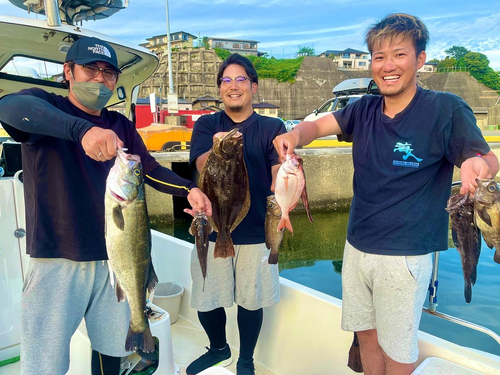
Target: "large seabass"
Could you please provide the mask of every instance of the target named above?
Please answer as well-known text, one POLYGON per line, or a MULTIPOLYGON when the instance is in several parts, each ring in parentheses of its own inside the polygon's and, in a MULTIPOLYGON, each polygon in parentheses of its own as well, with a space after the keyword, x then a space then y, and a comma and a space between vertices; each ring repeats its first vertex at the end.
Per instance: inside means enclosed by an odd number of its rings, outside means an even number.
POLYGON ((200 189, 205 193, 212 203, 212 215, 209 219, 214 229, 218 234, 214 250, 214 257, 220 257, 224 258, 235 255, 233 242, 231 238, 231 232, 236 228, 246 215, 250 207, 250 196, 248 175, 243 155, 243 136, 236 128, 222 135, 218 133, 214 135, 212 149, 200 173, 199 184, 200 189))
POLYGON ((151 234, 145 198, 142 164, 139 156, 127 154, 118 149, 116 160, 108 175, 105 198, 106 243, 110 266, 116 277, 116 294, 119 302, 124 301, 126 297, 130 307, 131 314, 129 330, 124 348, 129 351, 140 349, 146 352, 154 351, 155 346, 146 314, 146 290, 152 291, 158 282, 151 260, 151 234))

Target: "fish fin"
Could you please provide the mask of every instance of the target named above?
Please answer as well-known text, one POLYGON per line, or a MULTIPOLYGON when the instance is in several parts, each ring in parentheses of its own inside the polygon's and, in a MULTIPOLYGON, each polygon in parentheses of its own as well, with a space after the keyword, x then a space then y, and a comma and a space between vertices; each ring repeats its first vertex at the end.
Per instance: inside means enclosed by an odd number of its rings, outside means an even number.
POLYGON ((486 223, 488 226, 492 227, 491 217, 490 216, 487 212, 487 210, 483 207, 476 209, 476 212, 482 221, 486 223))
POLYGON ((458 251, 459 249, 459 243, 458 236, 456 230, 452 229, 452 239, 454 244, 457 249, 458 251))
POLYGON ((107 261, 109 273, 110 279, 110 283, 113 288, 115 287, 115 281, 114 272, 111 265, 110 261, 109 260, 107 261))
POLYGON ((496 249, 493 259, 496 263, 500 263, 500 250, 496 249))
POLYGON ((125 226, 125 222, 122 210, 122 208, 120 205, 116 205, 113 207, 113 211, 112 214, 114 223, 118 229, 122 230, 123 231, 125 226))
MULTIPOLYGON (((313 220, 312 216, 310 212, 308 199, 306 187, 306 180, 305 173, 303 170, 304 182, 304 186, 303 190, 301 194, 301 198, 303 203, 306 210, 306 212, 310 222, 311 222, 312 224, 313 220)), ((302 159, 300 159, 301 161, 301 165, 302 163, 302 159)))
POLYGON ((125 301, 126 297, 126 295, 120 284, 119 280, 117 278, 116 283, 116 287, 115 287, 117 299, 118 302, 122 302, 125 301))
POLYGON ((234 245, 232 240, 230 236, 222 236, 220 232, 217 238, 214 249, 214 258, 222 258, 233 257, 235 256, 234 245), (225 237, 227 238, 222 238, 225 237))
POLYGON ((219 230, 216 225, 213 219, 211 218, 213 217, 207 217, 208 221, 210 224, 212 228, 212 231, 214 231, 218 233, 219 231, 219 230))
POLYGON ((273 253, 271 252, 268 259, 268 264, 277 264, 278 262, 278 253, 273 253))
POLYGON ((130 325, 128 332, 125 345, 125 349, 128 351, 135 351, 140 348, 143 352, 151 352, 155 351, 155 344, 150 329, 149 324, 147 328, 144 332, 134 332, 130 325))
POLYGON ((238 215, 235 220, 230 229, 230 232, 233 232, 234 230, 241 222, 246 216, 249 210, 251 204, 249 188, 247 188, 247 193, 246 191, 245 199, 243 203, 242 208, 238 214, 238 215))
POLYGON ((152 262, 150 265, 149 275, 147 283, 147 290, 151 293, 155 288, 158 283, 158 278, 155 271, 152 262))
POLYGON ((470 276, 471 284, 471 285, 475 285, 477 277, 477 265, 473 270, 473 271, 470 276))
POLYGON ((278 229, 277 230, 279 231, 286 227, 293 235, 293 228, 290 221, 289 216, 283 217, 283 215, 278 225, 278 229))
POLYGON ((471 302, 472 294, 472 289, 471 284, 470 284, 466 282, 464 286, 464 294, 466 303, 470 303, 471 302))

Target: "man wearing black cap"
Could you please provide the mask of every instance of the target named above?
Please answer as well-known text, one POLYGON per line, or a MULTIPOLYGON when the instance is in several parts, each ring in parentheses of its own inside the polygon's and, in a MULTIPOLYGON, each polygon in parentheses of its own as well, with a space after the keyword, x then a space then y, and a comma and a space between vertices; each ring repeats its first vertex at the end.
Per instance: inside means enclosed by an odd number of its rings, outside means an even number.
POLYGON ((194 210, 211 213, 211 205, 205 195, 193 184, 160 165, 148 152, 133 123, 117 112, 104 109, 115 88, 120 72, 115 50, 108 44, 96 38, 81 38, 74 43, 68 52, 64 68, 64 74, 70 92, 66 98, 34 87, 0 99, 0 121, 7 132, 16 140, 22 142, 23 167, 26 209, 27 250, 31 258, 23 289, 21 319, 21 374, 60 375, 67 373, 69 365, 69 346, 71 337, 84 317, 88 334, 92 345, 92 374, 119 374, 120 358, 128 354, 124 349, 129 322, 129 308, 127 303, 118 303, 109 281, 104 232, 104 200, 106 179, 117 149, 126 147, 129 153, 140 155, 146 183, 165 193, 186 197, 194 210))

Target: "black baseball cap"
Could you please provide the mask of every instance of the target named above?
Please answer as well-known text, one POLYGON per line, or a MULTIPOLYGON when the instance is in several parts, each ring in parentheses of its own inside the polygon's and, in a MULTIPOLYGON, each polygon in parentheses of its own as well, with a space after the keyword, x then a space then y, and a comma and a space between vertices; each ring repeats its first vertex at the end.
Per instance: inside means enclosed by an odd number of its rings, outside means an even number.
POLYGON ((113 66, 118 71, 120 71, 118 64, 115 50, 106 42, 100 39, 93 37, 84 37, 75 41, 70 48, 67 53, 65 62, 72 61, 77 64, 81 65, 93 62, 100 61, 106 62, 113 66))

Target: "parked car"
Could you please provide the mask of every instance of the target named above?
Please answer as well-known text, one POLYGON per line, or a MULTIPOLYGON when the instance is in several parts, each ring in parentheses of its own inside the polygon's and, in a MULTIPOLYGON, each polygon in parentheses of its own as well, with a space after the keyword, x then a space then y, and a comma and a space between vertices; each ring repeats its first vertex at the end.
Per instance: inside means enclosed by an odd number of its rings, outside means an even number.
POLYGON ((335 111, 339 110, 352 103, 360 99, 363 95, 372 94, 379 94, 378 88, 373 80, 369 78, 362 78, 360 79, 350 79, 343 81, 333 88, 332 93, 336 96, 327 101, 312 113, 305 117, 304 121, 313 121, 335 111))
POLYGON ((287 120, 284 122, 287 132, 291 131, 297 124, 301 122, 300 120, 287 120))

